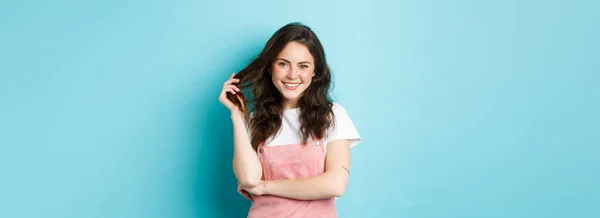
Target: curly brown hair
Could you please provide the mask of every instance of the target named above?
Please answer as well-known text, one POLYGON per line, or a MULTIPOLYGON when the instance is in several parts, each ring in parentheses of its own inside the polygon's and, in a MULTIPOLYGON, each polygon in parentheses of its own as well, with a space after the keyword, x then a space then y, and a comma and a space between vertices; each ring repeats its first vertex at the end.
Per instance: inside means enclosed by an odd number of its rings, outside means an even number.
POLYGON ((255 151, 259 145, 279 132, 282 124, 283 100, 281 95, 272 82, 270 74, 272 64, 285 46, 291 42, 297 42, 306 46, 313 57, 315 62, 315 74, 310 85, 298 100, 302 138, 304 144, 311 138, 320 139, 324 137, 328 128, 334 124, 333 104, 328 94, 330 90, 331 80, 331 72, 326 60, 324 49, 319 39, 309 26, 294 21, 278 29, 267 42, 262 51, 251 63, 233 77, 239 79, 238 87, 245 92, 250 88, 252 98, 246 99, 243 92, 236 92, 245 101, 239 101, 235 95, 228 93, 227 97, 244 112, 246 120, 250 129, 252 147, 255 151))

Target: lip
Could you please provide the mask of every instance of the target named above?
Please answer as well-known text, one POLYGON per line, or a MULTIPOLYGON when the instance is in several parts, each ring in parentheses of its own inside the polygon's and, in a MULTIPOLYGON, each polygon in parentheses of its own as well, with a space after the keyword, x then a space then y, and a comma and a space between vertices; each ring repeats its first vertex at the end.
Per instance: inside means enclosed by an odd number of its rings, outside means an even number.
POLYGON ((293 83, 281 82, 283 83, 285 88, 289 90, 295 90, 299 87, 301 83, 293 83))

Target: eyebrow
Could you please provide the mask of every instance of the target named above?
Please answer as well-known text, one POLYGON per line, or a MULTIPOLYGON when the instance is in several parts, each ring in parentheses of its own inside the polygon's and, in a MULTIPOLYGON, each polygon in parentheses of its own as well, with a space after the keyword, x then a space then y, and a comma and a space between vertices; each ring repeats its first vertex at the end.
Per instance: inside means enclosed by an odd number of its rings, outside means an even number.
MULTIPOLYGON (((303 62, 299 62, 299 64, 313 64, 311 62, 307 61, 301 61, 303 62)), ((291 62, 283 58, 278 58, 275 60, 280 60, 284 61, 288 63, 292 63, 291 62)))

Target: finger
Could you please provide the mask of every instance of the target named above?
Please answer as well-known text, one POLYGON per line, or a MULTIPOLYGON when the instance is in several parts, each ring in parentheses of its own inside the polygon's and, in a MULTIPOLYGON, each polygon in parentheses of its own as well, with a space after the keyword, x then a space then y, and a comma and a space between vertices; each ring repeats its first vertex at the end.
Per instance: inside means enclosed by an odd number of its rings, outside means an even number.
POLYGON ((244 197, 247 199, 252 201, 252 198, 248 192, 238 187, 238 193, 239 193, 244 197))
POLYGON ((228 93, 229 92, 234 95, 236 95, 236 91, 232 89, 228 89, 228 93))
POLYGON ((234 91, 232 87, 227 87, 225 88, 224 88, 222 92, 224 93, 229 92, 235 95, 236 94, 235 89, 234 91))
POLYGON ((229 85, 233 84, 231 83, 236 83, 240 81, 239 79, 232 78, 228 80, 223 83, 224 86, 229 85))
POLYGON ((229 75, 229 78, 226 79, 228 80, 224 82, 223 85, 227 85, 230 81, 231 83, 231 78, 232 80, 234 75, 235 77, 235 73, 232 73, 230 77, 229 75))
POLYGON ((240 80, 241 79, 235 78, 234 79, 235 75, 235 71, 230 77, 228 81, 233 82, 239 82, 240 80))
POLYGON ((233 78, 234 80, 235 73, 232 73, 228 79, 228 80, 224 82, 225 85, 231 82, 232 80, 233 78))
POLYGON ((238 92, 242 91, 236 86, 234 85, 227 85, 226 88, 230 88, 238 92))
POLYGON ((247 199, 251 201, 253 200, 249 193, 245 191, 243 191, 241 192, 242 196, 243 196, 247 199))
POLYGON ((236 95, 238 91, 234 90, 237 88, 233 87, 227 87, 223 89, 223 92, 228 92, 234 95, 236 95))

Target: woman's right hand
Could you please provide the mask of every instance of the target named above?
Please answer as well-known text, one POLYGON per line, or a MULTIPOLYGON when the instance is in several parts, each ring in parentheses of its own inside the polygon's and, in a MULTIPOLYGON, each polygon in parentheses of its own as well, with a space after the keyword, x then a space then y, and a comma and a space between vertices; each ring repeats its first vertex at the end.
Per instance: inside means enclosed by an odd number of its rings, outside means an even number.
POLYGON ((237 189, 238 193, 247 199, 251 201, 253 201, 253 198, 248 191, 244 190, 241 186, 238 180, 237 189))
POLYGON ((233 73, 226 82, 224 82, 222 89, 219 96, 219 100, 226 108, 232 112, 236 111, 240 111, 239 110, 238 106, 237 106, 227 98, 227 92, 228 92, 236 96, 240 101, 240 102, 244 102, 240 95, 235 94, 241 90, 236 86, 232 84, 235 83, 239 82, 239 79, 234 78, 235 73, 233 73))

